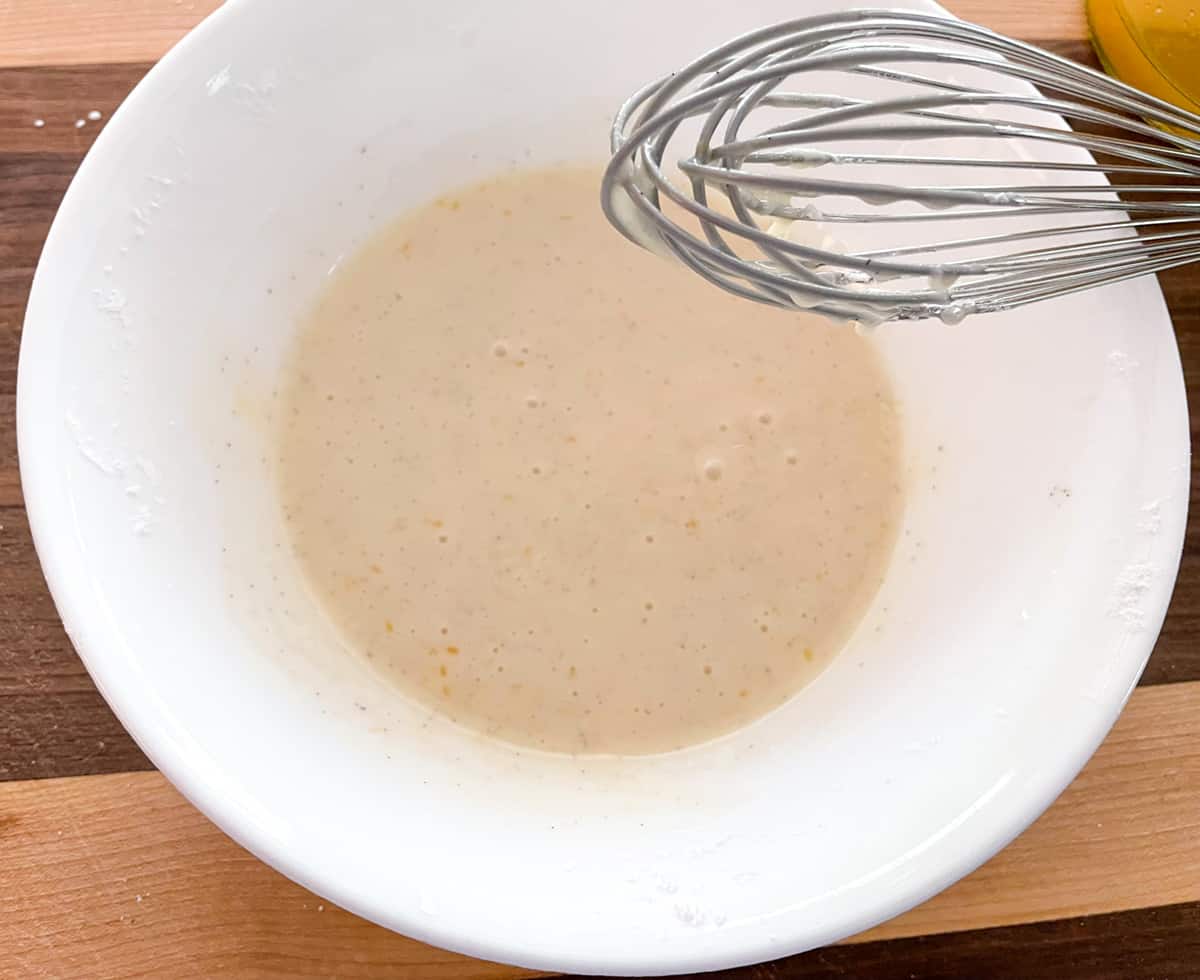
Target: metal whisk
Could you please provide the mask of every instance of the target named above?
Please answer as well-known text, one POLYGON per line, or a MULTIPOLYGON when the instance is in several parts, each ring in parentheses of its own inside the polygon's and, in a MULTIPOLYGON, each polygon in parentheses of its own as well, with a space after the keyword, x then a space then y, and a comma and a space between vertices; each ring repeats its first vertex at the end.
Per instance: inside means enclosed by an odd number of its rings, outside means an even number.
POLYGON ((885 320, 936 317, 955 323, 970 314, 1005 309, 1173 267, 1200 257, 1200 119, 1088 68, 966 22, 903 10, 857 10, 791 21, 738 37, 635 93, 621 108, 612 127, 612 158, 603 180, 602 201, 609 220, 631 240, 675 258, 729 292, 778 307, 808 309, 868 327, 885 320), (667 156, 678 160, 675 178, 663 168, 667 156))

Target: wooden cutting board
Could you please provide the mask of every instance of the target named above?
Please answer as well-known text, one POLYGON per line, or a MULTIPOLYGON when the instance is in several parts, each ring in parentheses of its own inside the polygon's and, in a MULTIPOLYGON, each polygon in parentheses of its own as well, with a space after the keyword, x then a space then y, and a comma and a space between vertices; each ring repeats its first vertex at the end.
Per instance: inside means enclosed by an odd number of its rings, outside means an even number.
MULTIPOLYGON (((16 366, 22 316, 36 259, 59 198, 91 142, 131 87, 169 46, 217 5, 213 0, 0 0, 0 978, 209 977, 516 978, 522 971, 466 959, 387 932, 324 902, 257 861, 214 828, 156 773, 100 699, 61 628, 33 553, 18 481, 14 426, 16 366)), ((1139 978, 1200 978, 1200 522, 1189 522, 1181 573, 1166 625, 1141 683, 1112 735, 1077 780, 1033 827, 985 867, 923 906, 845 944, 724 975, 739 978, 1139 978)), ((1080 0, 958 0, 948 5, 963 16, 1093 64, 1080 0)), ((1162 278, 1180 341, 1191 405, 1200 405, 1200 273, 1181 269, 1162 278)))

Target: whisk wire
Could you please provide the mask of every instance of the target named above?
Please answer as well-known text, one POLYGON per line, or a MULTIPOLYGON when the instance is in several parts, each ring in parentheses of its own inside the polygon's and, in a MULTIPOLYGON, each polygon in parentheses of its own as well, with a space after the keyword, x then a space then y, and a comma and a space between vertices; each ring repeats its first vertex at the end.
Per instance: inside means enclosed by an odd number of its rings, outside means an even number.
POLYGON ((1195 261, 1200 251, 1200 118, 1056 55, 946 16, 867 9, 794 20, 738 37, 637 91, 618 111, 612 129, 612 157, 601 198, 609 218, 629 239, 674 257, 724 290, 785 308, 811 309, 868 326, 883 320, 938 316, 953 323, 970 313, 1005 309, 1195 261), (663 162, 688 130, 689 150, 669 173, 663 162))

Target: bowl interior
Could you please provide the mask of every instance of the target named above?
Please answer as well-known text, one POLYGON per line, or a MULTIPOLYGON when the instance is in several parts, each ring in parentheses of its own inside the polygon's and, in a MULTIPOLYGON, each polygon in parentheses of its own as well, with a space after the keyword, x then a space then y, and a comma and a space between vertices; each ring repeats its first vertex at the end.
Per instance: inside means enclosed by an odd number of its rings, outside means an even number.
POLYGON ((665 757, 575 760, 519 751, 466 734, 380 688, 319 614, 286 546, 271 477, 274 380, 297 321, 340 259, 396 214, 448 188, 516 164, 605 159, 611 112, 636 86, 736 32, 836 6, 829 0, 758 0, 748 8, 715 1, 562 8, 546 0, 500 5, 471 0, 433 7, 362 1, 349 17, 334 3, 232 0, 153 72, 106 128, 63 204, 38 271, 23 342, 19 394, 21 466, 37 546, 66 626, 102 691, 149 755, 201 808, 250 849, 334 901, 411 935, 484 957, 595 973, 707 969, 780 955, 839 938, 908 907, 967 872, 1027 825, 1073 776, 1110 726, 1150 652, 1177 569, 1187 497, 1188 431, 1178 353, 1156 283, 1142 280, 949 329, 936 323, 890 326, 878 335, 904 415, 909 493, 904 529, 884 588, 846 650, 787 706, 729 738, 665 757))

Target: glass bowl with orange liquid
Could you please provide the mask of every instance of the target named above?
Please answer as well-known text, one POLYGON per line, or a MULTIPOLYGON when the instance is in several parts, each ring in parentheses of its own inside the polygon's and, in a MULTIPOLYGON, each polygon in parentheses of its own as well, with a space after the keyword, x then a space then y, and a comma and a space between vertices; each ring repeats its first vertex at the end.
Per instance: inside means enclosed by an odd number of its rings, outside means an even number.
POLYGON ((1105 69, 1126 83, 1184 109, 1200 113, 1200 0, 1087 0, 1087 13, 1092 42, 1105 69))

